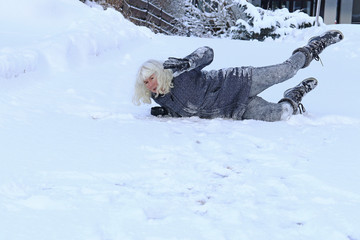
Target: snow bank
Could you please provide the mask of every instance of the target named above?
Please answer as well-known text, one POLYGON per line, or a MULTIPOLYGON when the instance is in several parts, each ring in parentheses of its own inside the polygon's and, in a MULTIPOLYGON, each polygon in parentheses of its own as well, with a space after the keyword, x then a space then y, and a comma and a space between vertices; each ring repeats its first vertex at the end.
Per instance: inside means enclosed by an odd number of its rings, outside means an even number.
POLYGON ((52 68, 63 70, 71 66, 81 65, 90 56, 96 56, 101 54, 106 51, 121 48, 126 48, 127 43, 135 39, 148 39, 154 34, 146 28, 136 28, 120 14, 111 8, 104 11, 96 5, 89 3, 89 8, 79 1, 67 0, 63 0, 52 3, 46 0, 28 1, 22 0, 18 0, 1 8, 0 21, 8 23, 1 25, 0 30, 5 36, 5 47, 0 49, 0 77, 7 78, 12 78, 24 73, 34 71, 39 67, 39 63, 42 62, 52 68), (20 39, 14 41, 12 40, 23 36, 24 34, 28 39, 24 41, 20 39), (10 14, 16 12, 17 14, 10 14))

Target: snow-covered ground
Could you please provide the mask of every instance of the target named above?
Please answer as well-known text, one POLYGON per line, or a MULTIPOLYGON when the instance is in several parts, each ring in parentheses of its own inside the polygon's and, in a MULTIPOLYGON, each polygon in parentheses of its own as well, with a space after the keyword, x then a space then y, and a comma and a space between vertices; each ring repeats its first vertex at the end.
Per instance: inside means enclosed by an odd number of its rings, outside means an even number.
POLYGON ((332 25, 296 32, 283 40, 259 42, 222 39, 203 39, 155 35, 145 28, 134 26, 114 10, 104 11, 97 6, 89 7, 76 0, 17 0, 2 2, 0 11, 0 240, 125 240, 195 239, 268 240, 296 239, 313 240, 360 240, 360 110, 359 105, 360 25, 332 25), (279 63, 287 59, 294 49, 305 44, 308 38, 328 29, 340 29, 346 37, 343 41, 326 49, 321 55, 324 66, 314 61, 311 66, 300 71, 295 78, 267 90, 262 96, 271 101, 279 101, 284 90, 295 85, 304 78, 314 75, 319 81, 319 86, 303 99, 308 114, 295 116, 288 121, 274 123, 220 119, 208 120, 196 118, 173 119, 152 117, 149 112, 150 105, 137 107, 131 103, 135 74, 140 64, 150 58, 165 59, 169 56, 181 57, 206 44, 215 50, 215 60, 207 69, 246 65, 259 66, 279 63))

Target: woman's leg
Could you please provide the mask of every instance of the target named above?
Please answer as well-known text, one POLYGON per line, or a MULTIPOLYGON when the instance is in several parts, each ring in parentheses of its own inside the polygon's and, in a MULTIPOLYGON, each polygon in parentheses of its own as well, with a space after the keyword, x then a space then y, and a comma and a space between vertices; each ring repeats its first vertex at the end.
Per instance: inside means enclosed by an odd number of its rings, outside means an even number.
POLYGON ((325 48, 342 40, 344 36, 340 31, 336 30, 331 30, 322 34, 322 35, 311 38, 306 46, 296 49, 293 54, 288 60, 281 64, 265 67, 253 68, 252 84, 250 92, 250 96, 255 96, 274 84, 280 83, 284 81, 289 79, 295 75, 299 69, 307 67, 313 59, 319 60, 319 55, 325 48))
POLYGON ((271 122, 283 120, 286 120, 290 118, 294 111, 293 107, 288 102, 274 103, 268 102, 263 99, 263 98, 256 96, 252 97, 250 100, 243 115, 243 119, 251 119, 271 122))
POLYGON ((290 118, 292 114, 297 114, 299 109, 305 111, 304 107, 301 103, 302 99, 305 95, 311 91, 318 85, 318 81, 315 78, 311 77, 302 81, 294 87, 289 89, 284 92, 284 97, 278 103, 274 103, 268 102, 258 96, 251 97, 243 115, 243 119, 250 119, 266 121, 272 122, 282 120, 286 120, 290 118))
POLYGON ((250 91, 250 98, 257 95, 266 89, 274 85, 275 84, 283 82, 293 77, 297 72, 300 69, 304 66, 306 59, 305 54, 301 52, 297 52, 292 55, 289 59, 284 62, 280 64, 263 67, 253 68, 252 75, 252 83, 250 91))

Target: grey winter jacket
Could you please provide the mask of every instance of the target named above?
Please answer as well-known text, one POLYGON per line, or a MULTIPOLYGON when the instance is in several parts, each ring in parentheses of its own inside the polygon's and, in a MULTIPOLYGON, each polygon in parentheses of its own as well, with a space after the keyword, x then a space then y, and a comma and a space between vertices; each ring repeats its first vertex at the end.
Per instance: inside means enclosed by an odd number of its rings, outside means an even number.
POLYGON ((226 118, 241 119, 249 99, 249 95, 252 78, 252 67, 238 67, 207 71, 201 70, 213 61, 214 53, 210 47, 201 47, 183 59, 189 59, 190 67, 182 72, 174 72, 173 85, 169 93, 155 97, 155 94, 152 95, 153 100, 168 111, 169 114, 174 117, 186 117, 197 116, 201 118, 226 118))

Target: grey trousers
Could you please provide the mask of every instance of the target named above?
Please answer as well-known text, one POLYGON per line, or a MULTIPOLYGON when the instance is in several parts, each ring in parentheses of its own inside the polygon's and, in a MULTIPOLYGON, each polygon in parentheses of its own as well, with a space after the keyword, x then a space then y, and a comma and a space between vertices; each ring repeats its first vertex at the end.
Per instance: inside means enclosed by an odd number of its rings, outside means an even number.
POLYGON ((279 103, 272 103, 265 100, 257 95, 266 89, 274 85, 285 81, 293 77, 297 72, 300 69, 304 66, 305 62, 305 55, 301 52, 297 52, 291 56, 288 60, 280 64, 263 67, 258 67, 253 69, 252 79, 252 83, 250 91, 250 99, 244 114, 243 115, 243 119, 250 119, 266 121, 270 121, 270 122, 282 120, 289 118, 293 113, 293 109, 291 105, 285 102, 279 103))

